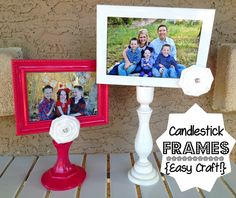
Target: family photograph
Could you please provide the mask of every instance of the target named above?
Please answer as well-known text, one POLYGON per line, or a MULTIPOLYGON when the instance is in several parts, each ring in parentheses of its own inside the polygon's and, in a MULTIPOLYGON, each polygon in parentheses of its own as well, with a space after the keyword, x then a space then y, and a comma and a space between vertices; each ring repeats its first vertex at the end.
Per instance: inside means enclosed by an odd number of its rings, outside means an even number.
POLYGON ((154 19, 132 18, 108 17, 107 48, 107 75, 132 76, 144 77, 167 78, 180 78, 182 70, 190 66, 196 64, 199 42, 201 33, 202 21, 198 20, 184 20, 154 19))
POLYGON ((97 115, 97 86, 95 82, 96 77, 94 72, 54 72, 52 73, 28 73, 27 76, 28 107, 29 113, 29 121, 37 121, 52 120, 62 115, 79 116, 97 115))

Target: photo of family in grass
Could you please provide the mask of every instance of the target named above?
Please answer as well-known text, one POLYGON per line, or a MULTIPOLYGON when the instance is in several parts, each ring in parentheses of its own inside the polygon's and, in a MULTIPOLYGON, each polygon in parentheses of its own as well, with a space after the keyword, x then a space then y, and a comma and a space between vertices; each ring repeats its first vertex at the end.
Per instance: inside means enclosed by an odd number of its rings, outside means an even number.
POLYGON ((129 6, 105 5, 97 5, 97 83, 106 84, 122 85, 143 86, 179 88, 179 81, 181 77, 181 73, 187 68, 193 65, 200 67, 207 67, 208 55, 214 18, 215 13, 214 9, 181 8, 165 7, 129 6))
POLYGON ((180 78, 182 71, 187 67, 196 64, 197 56, 202 24, 202 21, 198 20, 182 20, 156 19, 134 18, 108 17, 107 47, 108 51, 107 60, 107 74, 110 75, 131 76, 165 78, 180 78))
POLYGON ((95 83, 95 72, 58 72, 48 73, 27 73, 27 87, 28 97, 29 119, 31 121, 35 121, 52 120, 63 115, 80 116, 97 115, 97 86, 95 83))

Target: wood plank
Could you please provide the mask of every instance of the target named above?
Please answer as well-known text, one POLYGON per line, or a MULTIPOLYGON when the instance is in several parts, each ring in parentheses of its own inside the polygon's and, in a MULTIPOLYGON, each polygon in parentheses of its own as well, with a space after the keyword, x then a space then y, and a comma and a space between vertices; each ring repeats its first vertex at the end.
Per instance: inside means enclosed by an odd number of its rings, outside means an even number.
POLYGON ((227 183, 231 188, 234 192, 236 195, 236 165, 232 160, 231 163, 231 171, 230 173, 225 175, 222 177, 225 182, 227 182, 227 183))
POLYGON ((42 186, 41 181, 41 177, 44 172, 55 164, 56 160, 56 156, 41 156, 37 161, 27 181, 19 195, 20 198, 31 197, 36 198, 40 198, 45 197, 47 190, 42 186))
POLYGON ((111 154, 110 157, 110 192, 111 198, 137 198, 136 185, 129 181, 128 176, 128 172, 132 167, 130 156, 130 154, 111 154))
MULTIPOLYGON (((148 158, 151 163, 156 170, 157 170, 157 174, 159 175, 159 180, 156 184, 149 186, 140 186, 140 187, 142 198, 158 197, 167 198, 168 196, 168 194, 164 184, 158 168, 155 160, 153 154, 150 154, 148 158)), ((134 154, 134 158, 136 162, 138 159, 138 158, 137 154, 134 154)))
POLYGON ((220 178, 218 178, 213 187, 211 191, 210 192, 203 190, 202 191, 204 195, 208 198, 214 198, 219 197, 226 198, 226 197, 228 198, 235 197, 226 186, 225 186, 220 178))
POLYGON ((80 193, 80 198, 103 198, 107 196, 107 190, 106 192, 107 186, 107 182, 106 184, 107 178, 107 174, 106 167, 107 162, 106 159, 106 155, 102 154, 94 154, 96 155, 90 154, 92 155, 87 155, 86 164, 86 170, 87 176, 85 181, 81 188, 80 193))
MULTIPOLYGON (((200 195, 196 189, 197 188, 193 188, 183 192, 182 193, 179 187, 174 178, 167 175, 165 175, 165 177, 171 192, 174 197, 184 197, 199 198, 200 195)), ((162 156, 161 152, 158 152, 156 153, 159 160, 161 163, 162 156)))
MULTIPOLYGON (((71 198, 76 197, 77 192, 77 188, 74 188, 69 190, 63 191, 51 191, 50 196, 50 198, 67 198, 65 197, 71 198)), ((70 159, 71 163, 81 166, 82 166, 83 159, 83 155, 70 155, 70 159)))
POLYGON ((9 164, 13 157, 11 156, 0 156, 0 177, 8 164, 9 164))
POLYGON ((10 198, 15 197, 17 192, 25 178, 26 178, 27 174, 31 167, 35 159, 35 157, 16 157, 7 169, 5 173, 1 178, 0 183, 0 187, 1 197, 8 198, 10 198))

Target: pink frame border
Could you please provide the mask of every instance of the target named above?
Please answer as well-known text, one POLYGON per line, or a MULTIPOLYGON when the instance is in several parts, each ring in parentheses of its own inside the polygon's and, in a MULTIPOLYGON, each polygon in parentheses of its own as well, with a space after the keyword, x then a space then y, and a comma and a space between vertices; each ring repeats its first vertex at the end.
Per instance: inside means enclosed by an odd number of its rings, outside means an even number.
MULTIPOLYGON (((12 73, 13 81, 14 97, 14 101, 16 120, 16 135, 20 135, 35 134, 44 132, 48 132, 52 121, 47 121, 29 122, 28 111, 28 99, 27 92, 26 73, 29 72, 75 72, 79 71, 84 72, 96 72, 96 60, 12 60, 12 73)), ((108 86, 104 85, 98 84, 98 114, 96 115, 80 117, 78 118, 82 127, 88 127, 107 124, 108 122, 108 86)))

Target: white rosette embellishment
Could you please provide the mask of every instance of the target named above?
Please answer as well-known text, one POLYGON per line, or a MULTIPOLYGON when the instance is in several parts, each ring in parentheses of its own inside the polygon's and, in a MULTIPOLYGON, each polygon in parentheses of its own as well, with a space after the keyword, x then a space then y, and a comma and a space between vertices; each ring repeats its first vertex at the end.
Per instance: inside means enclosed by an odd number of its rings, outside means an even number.
POLYGON ((208 68, 207 68, 194 65, 184 70, 183 69, 181 76, 179 83, 179 84, 182 89, 184 93, 184 94, 192 96, 199 96, 203 94, 208 92, 210 90, 212 83, 214 79, 210 69, 208 68))
POLYGON ((49 133, 52 138, 59 144, 70 142, 74 140, 74 139, 78 137, 80 128, 80 123, 76 118, 72 116, 62 115, 61 117, 57 118, 54 120, 52 122, 49 133))

